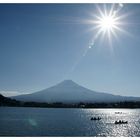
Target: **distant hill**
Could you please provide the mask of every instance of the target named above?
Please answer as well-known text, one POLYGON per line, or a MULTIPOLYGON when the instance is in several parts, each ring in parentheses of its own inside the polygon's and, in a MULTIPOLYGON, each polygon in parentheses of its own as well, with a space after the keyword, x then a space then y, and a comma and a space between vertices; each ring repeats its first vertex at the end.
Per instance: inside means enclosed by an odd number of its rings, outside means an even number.
POLYGON ((0 106, 19 106, 20 104, 20 102, 15 100, 16 99, 11 99, 7 97, 4 97, 4 96, 0 94, 0 106))
POLYGON ((64 80, 63 82, 56 84, 56 85, 46 89, 30 94, 22 95, 12 97, 10 98, 16 99, 22 101, 27 101, 42 102, 46 102, 51 103, 55 102, 68 103, 73 103, 86 102, 90 103, 103 102, 115 102, 132 101, 140 101, 140 97, 131 97, 115 95, 112 94, 99 92, 93 91, 84 87, 79 85, 71 80, 64 80))

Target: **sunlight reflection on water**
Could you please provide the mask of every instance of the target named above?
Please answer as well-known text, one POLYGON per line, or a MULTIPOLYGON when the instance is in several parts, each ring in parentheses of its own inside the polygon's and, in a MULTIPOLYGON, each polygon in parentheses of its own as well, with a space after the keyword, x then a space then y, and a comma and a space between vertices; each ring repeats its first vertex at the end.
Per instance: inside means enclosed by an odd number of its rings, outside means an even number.
POLYGON ((100 132, 96 135, 99 136, 110 136, 114 137, 125 136, 140 136, 140 125, 139 127, 140 122, 139 117, 140 113, 139 110, 131 109, 98 109, 92 110, 94 109, 87 109, 89 110, 84 110, 89 114, 96 117, 98 116, 102 117, 101 122, 97 124, 101 125, 100 126, 100 132), (128 121, 128 124, 119 124, 115 125, 114 122, 117 120, 123 120, 128 121))

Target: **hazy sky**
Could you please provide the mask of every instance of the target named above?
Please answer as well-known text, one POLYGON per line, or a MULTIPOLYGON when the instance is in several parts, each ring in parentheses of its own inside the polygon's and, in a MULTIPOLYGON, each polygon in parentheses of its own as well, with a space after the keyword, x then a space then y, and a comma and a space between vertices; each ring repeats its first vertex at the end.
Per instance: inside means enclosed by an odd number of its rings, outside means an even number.
MULTIPOLYGON (((103 38, 99 37, 96 39, 95 44, 92 48, 88 50, 85 56, 83 55, 91 40, 96 34, 98 30, 91 30, 95 25, 85 23, 84 21, 90 19, 91 21, 94 15, 100 15, 95 4, 41 4, 31 5, 27 4, 17 5, 13 4, 9 5, 0 4, 0 92, 6 92, 10 95, 22 93, 31 93, 48 87, 60 82, 65 79, 71 79, 81 85, 93 90, 107 92, 115 94, 125 95, 140 96, 140 4, 124 4, 122 8, 119 12, 119 15, 125 15, 123 19, 121 19, 125 24, 121 28, 130 33, 130 36, 117 30, 117 39, 112 36, 112 50, 109 44, 107 36, 103 38)), ((103 4, 98 5, 102 10, 103 4)))

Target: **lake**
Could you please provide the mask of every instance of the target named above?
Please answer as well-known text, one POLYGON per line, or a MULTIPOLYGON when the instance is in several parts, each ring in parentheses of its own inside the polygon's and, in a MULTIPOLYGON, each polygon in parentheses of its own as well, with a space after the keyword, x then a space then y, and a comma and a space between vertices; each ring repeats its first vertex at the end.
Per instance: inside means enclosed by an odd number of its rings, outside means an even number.
POLYGON ((0 107, 0 136, 55 136, 65 136, 72 137, 81 136, 79 137, 85 136, 89 137, 87 136, 107 137, 105 136, 115 137, 124 136, 124 137, 128 136, 130 137, 134 136, 139 137, 140 135, 140 109, 73 109, 55 108, 57 109, 51 108, 40 108, 8 107, 0 107), (127 120, 129 124, 118 124, 116 125, 113 123, 117 120, 127 120), (101 120, 97 121, 91 121, 90 118, 93 117, 98 117, 98 116, 102 118, 101 120))

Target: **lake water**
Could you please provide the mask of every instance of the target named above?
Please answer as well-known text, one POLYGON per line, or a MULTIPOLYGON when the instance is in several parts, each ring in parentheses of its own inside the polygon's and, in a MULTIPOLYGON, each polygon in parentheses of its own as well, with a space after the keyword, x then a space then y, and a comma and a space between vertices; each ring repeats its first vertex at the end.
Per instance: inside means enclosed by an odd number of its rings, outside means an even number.
POLYGON ((67 137, 76 136, 94 136, 103 137, 107 136, 114 137, 125 136, 123 137, 130 136, 134 136, 139 137, 140 135, 140 109, 64 109, 42 108, 27 108, 5 107, 0 107, 0 136, 69 136, 67 137), (115 125, 114 122, 120 119, 129 121, 128 122, 128 124, 121 124, 115 125), (98 121, 91 121, 90 118, 92 117, 96 117, 100 116, 102 119, 98 121), (117 112, 122 112, 119 114, 115 113, 117 112))

